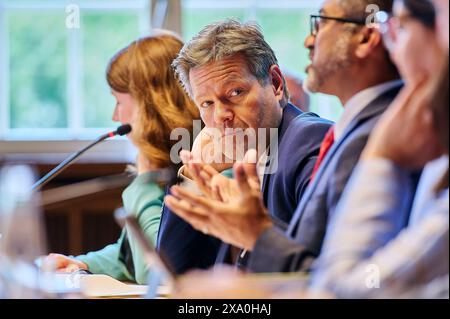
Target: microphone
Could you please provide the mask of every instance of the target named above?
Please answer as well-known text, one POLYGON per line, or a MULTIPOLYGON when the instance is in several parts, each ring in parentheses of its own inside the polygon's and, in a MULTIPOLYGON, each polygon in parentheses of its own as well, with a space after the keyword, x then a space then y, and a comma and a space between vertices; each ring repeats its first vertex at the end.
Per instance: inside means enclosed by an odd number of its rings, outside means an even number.
POLYGON ((105 134, 97 138, 96 140, 79 151, 71 155, 43 177, 32 186, 32 191, 38 191, 49 182, 57 176, 73 162, 88 150, 96 145, 101 142, 109 138, 112 138, 117 135, 122 136, 127 134, 132 131, 132 127, 128 124, 124 124, 116 129, 116 130, 105 134))

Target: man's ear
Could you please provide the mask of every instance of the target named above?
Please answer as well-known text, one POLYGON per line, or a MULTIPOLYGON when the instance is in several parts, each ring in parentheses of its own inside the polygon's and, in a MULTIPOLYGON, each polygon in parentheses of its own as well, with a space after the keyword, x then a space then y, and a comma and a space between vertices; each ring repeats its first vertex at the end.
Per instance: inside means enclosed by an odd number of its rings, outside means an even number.
POLYGON ((271 83, 271 85, 274 91, 275 96, 280 98, 280 101, 284 96, 284 85, 283 76, 281 71, 278 65, 272 65, 269 71, 269 76, 271 83))
POLYGON ((374 50, 382 41, 382 37, 379 31, 373 28, 364 27, 358 34, 358 42, 355 54, 358 58, 363 59, 370 55, 374 50))

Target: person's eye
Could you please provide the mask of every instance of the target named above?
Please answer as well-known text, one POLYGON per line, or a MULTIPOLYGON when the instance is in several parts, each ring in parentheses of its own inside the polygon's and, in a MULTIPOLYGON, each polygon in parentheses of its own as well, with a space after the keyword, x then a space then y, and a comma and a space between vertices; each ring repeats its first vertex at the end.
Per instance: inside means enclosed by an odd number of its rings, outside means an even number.
POLYGON ((236 89, 232 91, 231 91, 230 95, 231 97, 235 97, 241 95, 243 92, 244 91, 240 89, 236 89))
POLYGON ((206 101, 202 103, 201 102, 201 107, 204 108, 208 108, 214 103, 211 101, 206 101))

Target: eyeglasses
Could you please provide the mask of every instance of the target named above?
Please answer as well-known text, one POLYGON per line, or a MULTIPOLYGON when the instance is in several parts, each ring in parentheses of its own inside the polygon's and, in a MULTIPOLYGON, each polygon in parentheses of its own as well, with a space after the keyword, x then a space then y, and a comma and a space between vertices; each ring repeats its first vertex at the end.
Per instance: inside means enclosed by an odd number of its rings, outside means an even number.
POLYGON ((403 27, 402 26, 407 19, 412 19, 412 17, 407 15, 400 17, 394 16, 383 11, 379 11, 375 16, 375 22, 379 30, 382 35, 385 46, 389 51, 393 51, 398 41, 399 36, 400 32, 403 27))
POLYGON ((311 35, 313 36, 317 36, 321 23, 322 20, 331 20, 343 23, 351 23, 363 26, 367 24, 365 20, 354 19, 348 18, 332 17, 320 15, 311 15, 310 17, 310 21, 311 35))
POLYGON ((387 49, 391 51, 397 38, 395 30, 399 27, 394 27, 394 24, 398 24, 398 19, 387 13, 388 12, 380 11, 375 15, 375 20, 378 28, 383 37, 383 41, 387 49))

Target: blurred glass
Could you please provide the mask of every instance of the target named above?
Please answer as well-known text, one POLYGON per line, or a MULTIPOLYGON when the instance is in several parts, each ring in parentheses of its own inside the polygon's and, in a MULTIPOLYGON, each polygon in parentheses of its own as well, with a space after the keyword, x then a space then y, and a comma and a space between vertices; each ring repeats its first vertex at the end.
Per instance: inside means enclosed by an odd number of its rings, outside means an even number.
POLYGON ((31 187, 35 180, 35 175, 31 169, 26 166, 7 166, 0 169, 0 284, 1 288, 0 297, 5 298, 36 298, 41 296, 39 290, 41 280, 39 270, 34 263, 35 259, 46 252, 44 224, 40 212, 38 194, 32 192, 31 187))
POLYGON ((67 99, 66 95, 67 55, 66 30, 64 26, 65 16, 64 11, 45 11, 28 10, 24 11, 10 11, 5 15, 8 22, 9 34, 10 76, 10 118, 11 128, 62 128, 67 126, 67 99))
POLYGON ((82 68, 84 71, 83 85, 84 95, 84 113, 85 127, 94 128, 112 127, 113 123, 111 119, 115 103, 114 99, 110 93, 110 89, 107 84, 105 76, 106 67, 113 55, 140 36, 138 15, 134 12, 96 12, 90 11, 82 15, 82 26, 83 64, 82 68))

